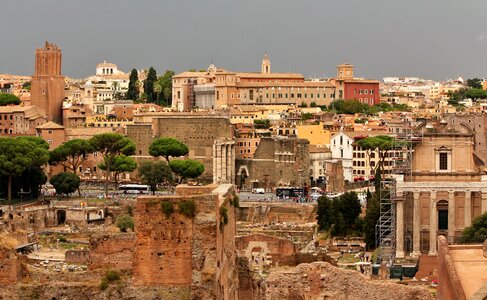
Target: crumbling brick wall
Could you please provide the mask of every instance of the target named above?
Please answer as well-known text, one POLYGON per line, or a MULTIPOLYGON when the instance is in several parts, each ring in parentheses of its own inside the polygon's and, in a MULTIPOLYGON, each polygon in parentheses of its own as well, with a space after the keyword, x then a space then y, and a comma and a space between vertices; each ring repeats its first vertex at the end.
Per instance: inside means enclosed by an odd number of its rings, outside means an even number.
POLYGON ((135 235, 132 233, 122 233, 113 235, 103 234, 93 235, 90 239, 90 252, 88 264, 90 269, 107 268, 121 270, 132 270, 133 264, 134 251, 135 235))
POLYGON ((416 287, 411 287, 390 282, 368 280, 365 276, 355 271, 340 269, 324 262, 316 262, 309 264, 301 264, 292 268, 281 268, 271 272, 266 280, 265 295, 265 299, 277 300, 306 299, 312 300, 325 299, 346 299, 353 300, 370 299, 385 300, 393 299, 416 300, 422 300, 431 299, 431 295, 427 289, 416 287))
POLYGON ((191 297, 198 299, 236 299, 238 282, 235 264, 235 212, 233 206, 229 205, 226 195, 233 193, 233 188, 229 190, 227 186, 231 185, 224 186, 194 187, 177 187, 177 196, 156 197, 146 196, 138 198, 135 213, 135 228, 136 240, 133 271, 134 275, 133 284, 141 286, 164 286, 177 289, 191 288, 191 297), (194 217, 188 217, 178 212, 179 202, 191 199, 196 205, 196 213, 194 217), (167 216, 161 203, 165 201, 172 203, 174 211, 167 216), (220 209, 221 205, 226 207, 228 222, 220 225, 222 218, 220 209))
POLYGON ((20 261, 14 250, 10 249, 0 246, 0 286, 5 285, 9 285, 16 284, 20 276, 21 270, 21 266, 20 261))
POLYGON ((65 254, 65 262, 68 263, 81 264, 85 264, 89 261, 90 255, 90 251, 88 250, 67 250, 65 254))
MULTIPOLYGON (((192 219, 175 212, 168 217, 166 216, 161 207, 161 198, 141 197, 137 200, 135 218, 135 228, 136 240, 134 262, 134 285, 140 285, 155 286, 159 285, 178 286, 187 286, 191 285, 192 263, 191 257, 192 253, 192 240, 193 232, 192 219)), ((175 205, 179 197, 172 198, 164 198, 164 201, 169 201, 175 205)))
POLYGON ((296 253, 299 251, 297 245, 290 241, 282 238, 260 234, 254 234, 250 235, 236 237, 236 248, 240 256, 244 256, 249 260, 257 259, 251 256, 256 252, 257 252, 266 257, 271 255, 271 262, 273 266, 288 265, 295 265, 296 259, 296 253))
POLYGON ((441 278, 438 285, 438 299, 452 299, 465 300, 466 298, 465 293, 462 286, 448 248, 448 242, 444 236, 438 236, 438 278, 441 278))

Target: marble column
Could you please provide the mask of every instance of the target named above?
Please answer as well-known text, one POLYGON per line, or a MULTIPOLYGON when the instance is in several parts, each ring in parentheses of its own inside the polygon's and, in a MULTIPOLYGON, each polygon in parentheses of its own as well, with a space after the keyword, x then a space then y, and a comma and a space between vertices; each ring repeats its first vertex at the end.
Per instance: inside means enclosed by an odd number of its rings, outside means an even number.
POLYGON ((222 159, 221 166, 221 182, 226 182, 227 178, 227 146, 226 144, 222 144, 221 147, 221 155, 222 159))
POLYGON ((482 193, 484 192, 480 191, 481 195, 481 212, 483 215, 486 211, 487 213, 487 193, 482 193))
POLYGON ((236 153, 235 144, 234 142, 231 146, 231 152, 232 156, 231 161, 231 175, 232 173, 231 183, 233 184, 235 183, 236 173, 236 153))
POLYGON ((404 209, 403 205, 404 205, 403 199, 401 194, 398 194, 399 199, 396 202, 396 257, 399 258, 404 258, 405 255, 404 250, 404 209))
POLYGON ((412 256, 417 258, 420 254, 420 192, 418 191, 414 191, 416 192, 413 192, 414 203, 413 214, 413 249, 412 256))
POLYGON ((213 166, 213 183, 216 183, 218 181, 217 174, 217 165, 218 161, 217 150, 217 146, 215 143, 213 146, 213 160, 212 158, 213 166))
POLYGON ((466 190, 465 192, 464 211, 464 228, 470 226, 471 224, 472 218, 471 220, 472 212, 472 211, 471 190, 466 190))
POLYGON ((438 219, 437 213, 436 192, 437 191, 431 191, 430 194, 430 229, 430 242, 429 251, 428 255, 436 255, 437 253, 436 249, 437 237, 437 217, 438 219))
POLYGON ((456 208, 455 197, 455 192, 453 191, 449 191, 448 210, 448 235, 447 240, 449 244, 453 244, 454 243, 454 239, 456 226, 456 211, 455 206, 456 208))

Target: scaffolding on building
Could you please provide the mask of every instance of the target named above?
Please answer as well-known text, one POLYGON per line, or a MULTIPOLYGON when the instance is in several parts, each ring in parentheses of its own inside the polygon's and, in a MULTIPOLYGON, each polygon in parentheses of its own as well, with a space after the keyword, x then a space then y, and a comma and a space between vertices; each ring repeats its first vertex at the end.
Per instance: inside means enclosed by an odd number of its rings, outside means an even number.
MULTIPOLYGON (((398 200, 396 192, 396 183, 395 176, 387 177, 382 175, 380 186, 379 197, 380 213, 378 222, 376 225, 376 243, 380 250, 378 257, 378 262, 384 261, 387 265, 391 266, 395 260, 396 240, 396 201, 398 200)), ((394 175, 403 175, 405 180, 412 178, 412 162, 413 148, 414 144, 418 139, 413 136, 414 135, 410 121, 405 121, 400 131, 395 134, 394 139, 393 151, 391 151, 393 165, 391 173, 394 175)))

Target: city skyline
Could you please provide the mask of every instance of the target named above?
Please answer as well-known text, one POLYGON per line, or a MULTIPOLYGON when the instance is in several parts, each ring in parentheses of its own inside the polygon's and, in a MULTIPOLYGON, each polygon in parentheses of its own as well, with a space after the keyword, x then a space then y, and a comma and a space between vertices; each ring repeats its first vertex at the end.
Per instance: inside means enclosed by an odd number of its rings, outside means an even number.
POLYGON ((365 3, 357 0, 327 3, 312 1, 305 3, 290 1, 249 1, 234 3, 216 0, 194 3, 117 3, 112 1, 73 3, 57 3, 51 0, 40 3, 35 1, 11 2, 3 4, 4 10, 10 12, 1 20, 0 33, 12 41, 3 45, 0 60, 0 73, 33 75, 33 50, 47 40, 56 43, 63 49, 63 74, 70 77, 81 78, 94 74, 95 65, 105 60, 115 63, 126 73, 133 68, 141 69, 153 66, 161 73, 167 69, 173 69, 177 73, 191 68, 204 69, 211 63, 229 70, 258 72, 264 51, 270 54, 273 72, 298 72, 308 77, 334 76, 336 65, 346 62, 356 65, 356 76, 377 79, 389 76, 416 76, 429 79, 444 80, 461 76, 466 78, 486 76, 487 60, 482 59, 487 49, 487 21, 481 17, 487 5, 480 1, 470 1, 459 6, 458 2, 433 0, 426 3, 415 1, 388 3, 376 0, 365 3), (23 9, 25 2, 29 2, 29 10, 23 9))

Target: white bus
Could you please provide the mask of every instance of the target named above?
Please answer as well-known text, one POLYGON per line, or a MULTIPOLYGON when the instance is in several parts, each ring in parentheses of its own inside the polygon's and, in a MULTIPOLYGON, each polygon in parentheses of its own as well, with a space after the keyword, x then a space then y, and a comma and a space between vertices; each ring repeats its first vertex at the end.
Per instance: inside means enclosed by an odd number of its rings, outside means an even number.
POLYGON ((125 194, 149 194, 150 190, 149 186, 148 185, 132 184, 125 184, 119 186, 119 190, 123 192, 125 194))

